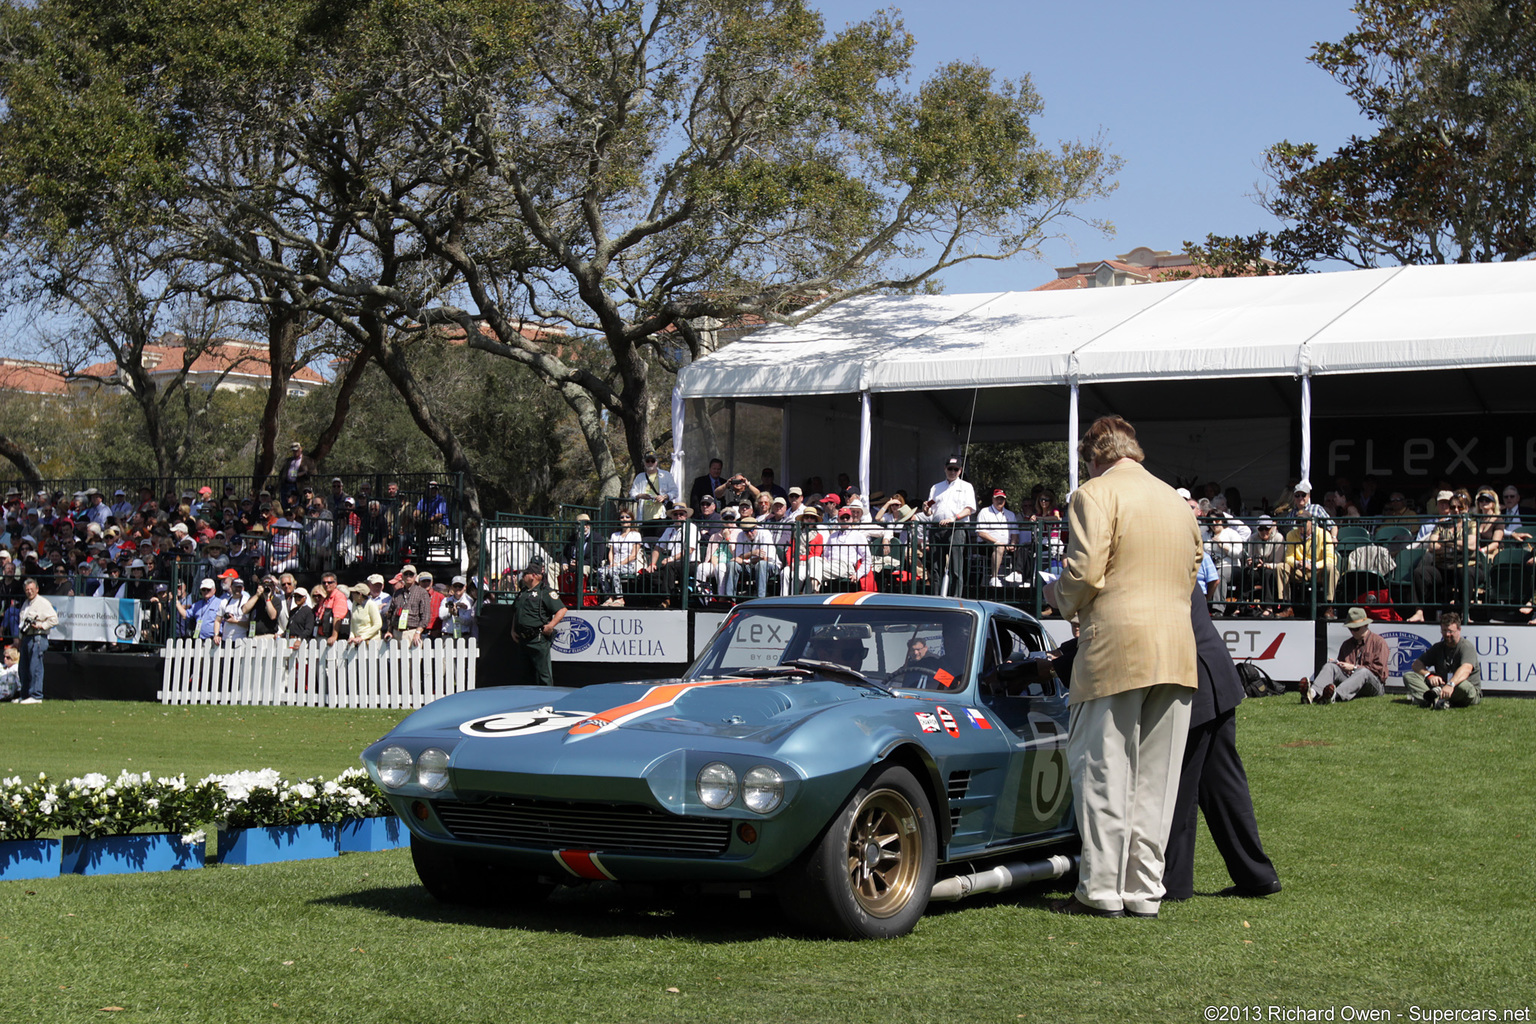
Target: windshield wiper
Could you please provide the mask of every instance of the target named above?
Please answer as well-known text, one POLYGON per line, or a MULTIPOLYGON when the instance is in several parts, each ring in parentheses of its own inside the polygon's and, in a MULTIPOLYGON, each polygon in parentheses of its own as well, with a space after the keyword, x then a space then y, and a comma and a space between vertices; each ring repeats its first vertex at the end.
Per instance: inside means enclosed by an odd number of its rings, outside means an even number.
POLYGON ((811 669, 789 663, 778 665, 748 668, 726 674, 715 678, 758 678, 782 676, 801 676, 810 674, 811 669))
POLYGON ((800 658, 785 662, 779 667, 788 666, 810 670, 818 674, 867 686, 887 694, 894 694, 888 687, 871 679, 858 670, 834 662, 800 658))

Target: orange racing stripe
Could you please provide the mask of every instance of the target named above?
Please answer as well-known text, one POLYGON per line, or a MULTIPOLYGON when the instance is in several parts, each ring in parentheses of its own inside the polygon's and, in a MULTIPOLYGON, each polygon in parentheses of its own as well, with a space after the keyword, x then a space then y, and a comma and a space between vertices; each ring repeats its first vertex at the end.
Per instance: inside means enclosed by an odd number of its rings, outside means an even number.
POLYGON ((624 722, 654 710, 672 705, 687 690, 698 687, 747 682, 743 679, 718 679, 667 684, 650 688, 639 700, 601 712, 579 722, 568 731, 568 735, 575 736, 585 735, 615 727, 624 722))
POLYGON ((874 592, 859 591, 836 594, 826 601, 826 605, 857 605, 874 596, 874 592))

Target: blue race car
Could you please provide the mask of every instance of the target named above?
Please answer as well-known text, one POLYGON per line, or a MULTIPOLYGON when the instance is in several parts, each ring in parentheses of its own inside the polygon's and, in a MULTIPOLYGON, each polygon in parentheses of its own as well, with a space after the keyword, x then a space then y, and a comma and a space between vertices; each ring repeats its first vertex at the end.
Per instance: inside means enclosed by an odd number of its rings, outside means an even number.
POLYGON ((892 937, 910 932, 930 901, 1008 887, 1072 871, 1078 842, 1065 755, 1068 699, 1053 669, 1055 647, 1036 621, 1011 607, 985 602, 867 593, 761 599, 737 607, 682 679, 557 688, 489 688, 446 697, 423 707, 363 753, 363 762, 411 831, 413 861, 425 888, 445 902, 528 902, 563 884, 608 880, 776 895, 790 916, 813 930, 847 937, 892 937))

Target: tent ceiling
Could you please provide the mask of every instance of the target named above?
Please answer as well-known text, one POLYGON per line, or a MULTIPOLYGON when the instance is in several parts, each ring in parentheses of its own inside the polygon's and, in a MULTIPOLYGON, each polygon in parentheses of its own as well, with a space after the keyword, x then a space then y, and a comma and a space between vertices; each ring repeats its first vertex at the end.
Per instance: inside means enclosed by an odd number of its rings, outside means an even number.
POLYGON ((1067 414, 1066 383, 1073 375, 1084 385, 1084 414, 1113 410, 1129 417, 1156 417, 1158 409, 1176 409, 1182 415, 1216 400, 1249 416, 1288 415, 1296 410, 1296 386, 1282 379, 1311 372, 1320 415, 1330 392, 1353 401, 1352 411, 1361 412, 1360 380, 1338 391, 1323 384, 1331 374, 1381 374, 1380 390, 1398 397, 1398 414, 1432 395, 1402 395, 1406 381, 1391 381, 1394 371, 1453 370, 1465 408, 1494 408, 1510 400, 1508 383, 1474 368, 1536 365, 1536 261, 1495 264, 1417 267, 1264 278, 1206 279, 1122 288, 920 296, 875 296, 850 300, 797 327, 767 327, 683 369, 678 384, 681 397, 759 397, 904 391, 961 391, 934 400, 959 423, 970 420, 971 388, 1029 389, 977 397, 977 422, 1062 422, 1067 414), (1117 384, 1164 381, 1153 394, 1117 384), (1201 382, 1222 382, 1216 397, 1201 382))

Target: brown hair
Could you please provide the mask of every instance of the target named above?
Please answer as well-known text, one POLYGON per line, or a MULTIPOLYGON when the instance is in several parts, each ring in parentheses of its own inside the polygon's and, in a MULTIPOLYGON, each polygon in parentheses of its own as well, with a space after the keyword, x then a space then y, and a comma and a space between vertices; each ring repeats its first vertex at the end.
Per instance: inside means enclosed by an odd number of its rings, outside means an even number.
POLYGON ((1462 625, 1462 620, 1460 614, 1453 611, 1442 611, 1438 617, 1438 624, 1442 626, 1451 625, 1462 625))
POLYGON ((1079 455, 1085 462, 1107 465, 1125 457, 1138 462, 1144 461, 1144 454, 1137 441, 1135 428, 1122 417, 1114 415, 1100 417, 1092 423, 1082 437, 1079 447, 1079 455))

